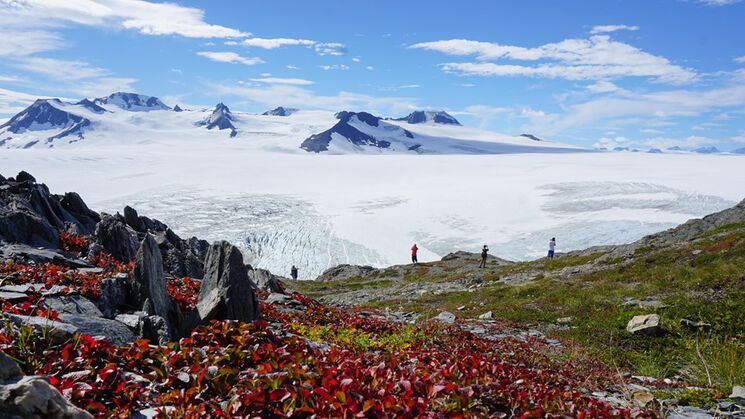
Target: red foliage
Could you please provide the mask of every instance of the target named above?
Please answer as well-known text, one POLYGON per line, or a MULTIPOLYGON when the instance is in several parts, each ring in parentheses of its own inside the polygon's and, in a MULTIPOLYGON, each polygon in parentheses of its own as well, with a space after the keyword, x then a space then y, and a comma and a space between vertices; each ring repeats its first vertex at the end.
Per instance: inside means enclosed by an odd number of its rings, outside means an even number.
POLYGON ((82 236, 63 230, 59 235, 60 245, 61 249, 68 252, 79 256, 87 252, 90 243, 89 240, 82 236))
MULTIPOLYGON (((167 346, 153 346, 143 339, 122 348, 82 335, 60 346, 20 342, 13 329, 0 331, 0 349, 22 361, 26 373, 49 375, 52 383, 73 403, 100 417, 128 416, 134 411, 149 407, 170 406, 169 416, 197 418, 226 417, 470 417, 654 417, 651 411, 617 409, 579 392, 580 387, 604 388, 613 374, 600 363, 561 361, 542 340, 489 339, 437 322, 423 322, 413 326, 391 322, 374 312, 331 308, 295 292, 292 297, 306 305, 305 310, 288 310, 260 302, 263 320, 252 323, 216 322, 196 328, 189 337, 167 346), (388 347, 378 342, 413 335, 417 337, 388 347), (323 344, 310 340, 318 330, 329 333, 323 344), (350 333, 360 341, 349 340, 350 333)), ((168 292, 186 308, 195 303, 200 283, 187 278, 168 281, 168 292)), ((24 266, 24 279, 36 275, 48 281, 68 281, 67 273, 47 264, 44 271, 24 266)), ((482 324, 496 335, 501 325, 482 324)), ((29 305, 8 310, 32 310, 29 305)))
POLYGON ((201 282, 187 277, 182 278, 175 278, 168 280, 167 285, 166 283, 167 290, 172 299, 184 310, 190 310, 195 308, 198 298, 201 285, 201 282))

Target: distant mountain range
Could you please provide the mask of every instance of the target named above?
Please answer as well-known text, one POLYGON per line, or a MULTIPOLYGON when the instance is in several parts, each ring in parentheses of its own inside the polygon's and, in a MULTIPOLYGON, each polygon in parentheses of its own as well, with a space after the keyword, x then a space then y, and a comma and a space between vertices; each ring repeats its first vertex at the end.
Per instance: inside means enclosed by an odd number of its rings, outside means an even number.
POLYGON ((675 146, 669 147, 663 150, 659 148, 651 148, 645 151, 637 148, 632 148, 619 146, 610 150, 603 148, 598 148, 599 151, 628 152, 644 152, 652 154, 745 154, 745 148, 741 148, 726 152, 720 150, 714 146, 706 146, 688 150, 684 149, 679 146, 675 146))
POLYGON ((319 111, 302 111, 295 108, 279 106, 260 115, 231 112, 227 105, 219 103, 212 109, 185 109, 178 105, 170 107, 157 97, 125 92, 116 92, 104 97, 74 101, 65 101, 58 99, 39 99, 0 126, 0 148, 49 148, 85 144, 90 146, 107 143, 122 144, 142 144, 169 139, 177 139, 201 141, 212 139, 233 139, 267 149, 297 152, 336 154, 358 153, 461 154, 483 154, 537 152, 569 152, 588 151, 578 147, 541 140, 533 135, 511 136, 462 126, 456 118, 444 111, 417 110, 402 118, 383 118, 367 112, 342 111, 335 114, 319 111))

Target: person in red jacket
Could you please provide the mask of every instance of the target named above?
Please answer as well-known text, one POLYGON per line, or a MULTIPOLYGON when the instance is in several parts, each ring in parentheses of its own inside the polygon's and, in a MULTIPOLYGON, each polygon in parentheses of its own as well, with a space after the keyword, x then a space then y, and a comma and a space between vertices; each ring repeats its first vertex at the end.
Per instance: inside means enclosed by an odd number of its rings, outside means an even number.
POLYGON ((418 263, 417 257, 417 254, 418 248, 416 244, 414 244, 411 249, 411 257, 413 265, 418 263))

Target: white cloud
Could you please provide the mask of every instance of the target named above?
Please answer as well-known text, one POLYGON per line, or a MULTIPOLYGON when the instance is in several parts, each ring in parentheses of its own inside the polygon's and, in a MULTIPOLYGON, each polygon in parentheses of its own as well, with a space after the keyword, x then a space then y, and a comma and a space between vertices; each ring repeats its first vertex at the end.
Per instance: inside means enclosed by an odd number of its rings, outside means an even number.
POLYGON ((30 72, 41 74, 53 79, 71 81, 101 77, 109 75, 111 73, 104 68, 94 67, 87 63, 82 61, 70 60, 65 60, 41 57, 23 57, 22 59, 13 63, 14 66, 30 72))
POLYGON ((591 85, 587 86, 587 90, 593 93, 603 93, 616 92, 622 90, 618 86, 611 82, 600 80, 591 85))
POLYGON ((742 0, 696 0, 700 3, 711 6, 724 6, 731 5, 737 3, 738 3, 742 0))
POLYGON ((594 34, 609 33, 622 30, 635 31, 640 30, 639 26, 619 25, 599 25, 593 27, 589 33, 594 34))
POLYGON ((366 69, 370 71, 372 71, 376 68, 372 66, 366 66, 366 69))
POLYGON ((738 57, 733 60, 738 63, 745 64, 745 55, 738 57))
POLYGON ((208 83, 209 90, 219 97, 227 95, 235 95, 245 99, 250 102, 257 103, 263 106, 276 106, 277 102, 287 106, 292 106, 307 109, 319 109, 333 111, 348 109, 363 109, 370 112, 390 115, 408 111, 418 108, 417 99, 406 97, 381 97, 342 91, 334 95, 318 95, 309 89, 299 86, 280 84, 272 84, 265 86, 247 86, 224 83, 208 83))
POLYGON ((272 84, 280 84, 301 86, 304 85, 311 85, 315 83, 314 81, 296 78, 289 78, 267 77, 261 78, 253 78, 248 80, 259 83, 272 84))
POLYGON ((0 82, 13 83, 18 82, 23 80, 23 79, 17 76, 13 75, 4 74, 0 74, 0 82))
POLYGON ((83 25, 95 26, 116 27, 134 30, 145 35, 176 35, 194 38, 232 38, 248 36, 248 34, 236 29, 205 22, 203 9, 182 6, 172 3, 157 3, 140 0, 72 0, 67 1, 51 0, 4 0, 4 13, 10 18, 29 28, 39 22, 70 22, 83 25))
POLYGON ((361 59, 357 57, 353 57, 352 60, 354 62, 360 62, 361 60, 361 59))
POLYGON ((409 89, 422 87, 420 85, 416 84, 406 84, 408 85, 402 85, 397 87, 400 89, 409 89))
POLYGON ((57 49, 63 46, 63 41, 57 34, 42 30, 20 30, 0 29, 0 57, 19 56, 26 56, 45 51, 57 49))
POLYGON ((553 78, 562 78, 570 80, 593 80, 619 78, 632 76, 641 77, 648 77, 660 82, 679 84, 695 81, 698 77, 696 71, 675 65, 663 57, 652 55, 626 43, 615 41, 606 35, 596 35, 586 39, 569 39, 533 48, 529 48, 461 39, 456 39, 413 44, 409 48, 430 50, 456 56, 474 55, 479 62, 451 63, 440 64, 444 71, 466 75, 489 76, 527 76, 553 78), (484 62, 490 60, 543 61, 535 65, 499 64, 492 62, 484 62))
POLYGON ((333 56, 340 56, 345 55, 347 50, 345 45, 341 43, 318 43, 313 47, 318 55, 324 56, 328 55, 333 56))
POLYGON ((119 77, 103 77, 94 79, 77 82, 70 86, 67 90, 77 95, 85 97, 98 97, 108 95, 113 92, 122 91, 129 92, 136 91, 134 85, 138 80, 133 78, 119 77))
POLYGON ((240 41, 240 44, 247 47, 256 47, 266 49, 275 49, 284 46, 313 46, 317 43, 313 40, 285 38, 248 38, 240 41))
POLYGON ((36 100, 40 96, 0 88, 0 115, 12 115, 18 113, 36 100))
POLYGON ((259 57, 245 57, 238 54, 234 52, 222 52, 206 51, 197 52, 197 55, 207 58, 213 61, 229 63, 239 63, 250 66, 263 63, 265 62, 259 57))
POLYGON ((322 69, 327 71, 330 70, 348 70, 351 68, 347 65, 343 64, 336 64, 332 65, 324 65, 318 66, 322 69))

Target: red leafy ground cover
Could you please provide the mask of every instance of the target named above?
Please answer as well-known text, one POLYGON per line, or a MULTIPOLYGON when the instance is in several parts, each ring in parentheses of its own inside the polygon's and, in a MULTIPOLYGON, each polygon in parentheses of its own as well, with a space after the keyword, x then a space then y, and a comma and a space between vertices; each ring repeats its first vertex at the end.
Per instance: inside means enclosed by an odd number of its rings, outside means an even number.
POLYGON ((182 278, 175 278, 169 279, 166 285, 168 294, 178 304, 182 310, 190 310, 196 307, 196 305, 201 284, 201 282, 195 280, 187 277, 182 278))
MULTIPOLYGON (((594 360, 569 360, 537 338, 525 342, 515 339, 484 339, 460 328, 431 321, 413 325, 391 322, 376 312, 328 307, 297 292, 291 296, 306 307, 290 308, 259 302, 263 320, 252 323, 216 322, 196 328, 189 337, 164 347, 151 345, 145 339, 120 348, 82 334, 58 346, 24 328, 19 329, 6 322, 0 331, 0 349, 20 361, 25 373, 48 375, 52 383, 75 404, 100 417, 129 417, 134 411, 155 406, 170 417, 208 418, 231 417, 512 417, 653 417, 655 412, 616 409, 587 395, 583 388, 600 389, 612 384, 615 374, 594 360)), ((32 266, 4 265, 2 274, 15 273, 10 281, 54 283, 80 290, 86 285, 54 265, 32 266)), ((185 278, 169 282, 169 292, 180 305, 192 306, 198 294, 198 282, 185 278)), ((54 312, 45 312, 42 298, 33 297, 25 304, 3 304, 3 311, 53 316, 54 312)), ((502 324, 483 324, 498 331, 502 324)))

